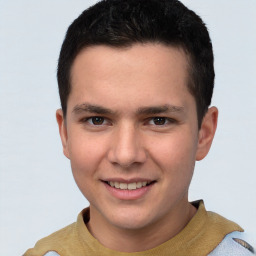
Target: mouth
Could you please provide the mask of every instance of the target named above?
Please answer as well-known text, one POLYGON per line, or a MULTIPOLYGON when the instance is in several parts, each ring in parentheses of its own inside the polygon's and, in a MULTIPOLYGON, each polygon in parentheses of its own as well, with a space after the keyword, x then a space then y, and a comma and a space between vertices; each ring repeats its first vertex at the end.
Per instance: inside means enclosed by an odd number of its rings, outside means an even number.
POLYGON ((105 180, 101 180, 110 194, 111 195, 119 200, 126 201, 141 199, 146 198, 146 197, 150 192, 153 189, 154 185, 157 181, 158 180, 150 180, 136 179, 128 180, 120 179, 114 178, 116 179, 105 180))
POLYGON ((155 183, 157 181, 146 181, 132 182, 128 183, 115 181, 104 181, 105 183, 113 188, 115 188, 121 190, 134 190, 149 186, 155 183))

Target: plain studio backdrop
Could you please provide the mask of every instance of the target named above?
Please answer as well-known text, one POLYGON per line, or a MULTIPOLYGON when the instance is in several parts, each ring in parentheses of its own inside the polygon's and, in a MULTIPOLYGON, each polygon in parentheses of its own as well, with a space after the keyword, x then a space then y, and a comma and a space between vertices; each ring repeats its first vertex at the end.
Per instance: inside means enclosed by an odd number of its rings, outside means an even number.
MULTIPOLYGON (((42 1, 28 0, 0 0, 0 255, 11 256, 20 255, 28 248, 33 246, 37 240, 75 221, 78 213, 89 204, 77 188, 72 176, 69 161, 62 155, 62 148, 55 119, 55 110, 60 107, 56 78, 56 68, 59 51, 66 31, 71 22, 86 8, 97 1, 81 0, 46 0, 42 1)), ((217 133, 209 155, 202 161, 196 164, 195 174, 190 189, 190 200, 204 198, 207 209, 217 212, 241 225, 256 240, 256 170, 255 166, 256 152, 256 88, 255 84, 256 66, 256 0, 183 0, 182 2, 201 16, 207 25, 213 42, 215 57, 216 81, 213 102, 219 109, 220 113, 217 133)))

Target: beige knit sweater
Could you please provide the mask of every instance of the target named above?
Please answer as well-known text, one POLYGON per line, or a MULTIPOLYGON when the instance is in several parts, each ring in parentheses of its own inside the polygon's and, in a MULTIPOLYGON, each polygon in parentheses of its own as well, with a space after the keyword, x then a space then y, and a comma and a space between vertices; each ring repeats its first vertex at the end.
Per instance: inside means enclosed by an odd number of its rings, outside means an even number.
POLYGON ((152 249, 143 252, 127 253, 119 252, 106 248, 95 239, 89 232, 85 222, 88 221, 89 215, 89 208, 84 209, 78 216, 77 222, 74 223, 54 233, 49 236, 38 241, 33 249, 29 249, 23 256, 42 256, 49 251, 54 251, 63 256, 126 256, 130 255, 137 256, 150 256, 154 255, 163 256, 171 255, 180 256, 204 256, 209 254, 223 239, 226 235, 234 231, 243 231, 241 227, 215 213, 206 211, 202 200, 199 205, 197 213, 182 231, 174 237, 166 242, 152 249))

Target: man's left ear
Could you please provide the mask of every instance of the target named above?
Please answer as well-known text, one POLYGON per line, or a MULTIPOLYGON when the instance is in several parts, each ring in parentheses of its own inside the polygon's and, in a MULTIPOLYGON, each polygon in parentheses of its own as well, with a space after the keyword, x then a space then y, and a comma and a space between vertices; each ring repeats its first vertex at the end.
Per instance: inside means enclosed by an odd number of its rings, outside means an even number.
POLYGON ((217 126, 218 114, 218 110, 216 107, 212 107, 210 108, 209 108, 203 119, 200 130, 199 131, 198 143, 196 156, 196 160, 199 161, 203 159, 208 153, 210 149, 214 136, 217 126))

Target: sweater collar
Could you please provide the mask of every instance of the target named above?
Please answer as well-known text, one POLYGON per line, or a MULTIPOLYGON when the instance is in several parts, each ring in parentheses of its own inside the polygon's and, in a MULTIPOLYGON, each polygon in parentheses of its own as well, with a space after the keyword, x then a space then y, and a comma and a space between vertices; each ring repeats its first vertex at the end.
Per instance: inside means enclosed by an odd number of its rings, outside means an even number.
POLYGON ((226 235, 234 231, 244 231, 241 227, 235 223, 226 219, 215 213, 206 211, 203 200, 199 200, 191 203, 198 209, 196 214, 194 216, 181 232, 169 240, 158 246, 149 250, 141 252, 125 253, 112 250, 105 247, 96 239, 89 232, 86 225, 90 218, 90 209, 88 208, 84 209, 79 215, 77 221, 77 230, 80 241, 83 245, 85 249, 89 247, 103 256, 113 255, 126 256, 130 255, 139 256, 166 255, 171 255, 182 256, 186 255, 197 256, 204 256, 209 254, 223 239, 226 235))

